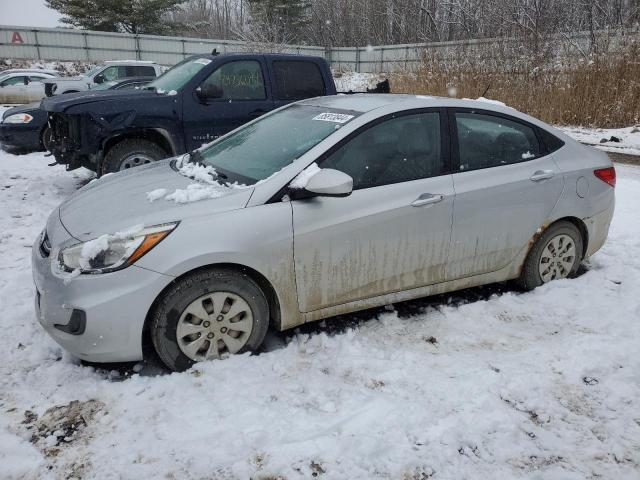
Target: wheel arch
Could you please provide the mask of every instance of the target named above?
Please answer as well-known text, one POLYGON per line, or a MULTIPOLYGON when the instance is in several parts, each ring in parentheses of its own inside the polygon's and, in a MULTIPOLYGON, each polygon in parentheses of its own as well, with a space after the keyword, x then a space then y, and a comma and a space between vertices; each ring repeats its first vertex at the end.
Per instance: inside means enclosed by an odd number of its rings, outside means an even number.
POLYGON ((112 148, 121 142, 127 140, 146 140, 155 143, 169 155, 174 155, 176 151, 176 147, 169 134, 165 130, 150 128, 148 129, 140 129, 129 132, 114 135, 105 140, 102 147, 103 157, 107 155, 112 148))
POLYGON ((549 226, 553 225, 559 222, 564 221, 574 224, 580 233, 583 244, 582 259, 584 259, 588 249, 589 235, 587 227, 583 220, 577 217, 570 216, 566 216, 556 220, 551 224, 549 226))
POLYGON ((271 283, 263 274, 248 266, 236 263, 211 263, 213 264, 203 265, 185 272, 180 275, 162 289, 155 298, 147 312, 143 326, 142 335, 142 347, 143 353, 149 351, 148 348, 153 348, 149 329, 153 313, 156 308, 158 303, 168 289, 172 287, 175 282, 187 276, 204 270, 215 269, 220 269, 231 270, 245 274, 255 281, 266 296, 269 309, 270 326, 280 331, 281 317, 280 301, 275 289, 271 283))

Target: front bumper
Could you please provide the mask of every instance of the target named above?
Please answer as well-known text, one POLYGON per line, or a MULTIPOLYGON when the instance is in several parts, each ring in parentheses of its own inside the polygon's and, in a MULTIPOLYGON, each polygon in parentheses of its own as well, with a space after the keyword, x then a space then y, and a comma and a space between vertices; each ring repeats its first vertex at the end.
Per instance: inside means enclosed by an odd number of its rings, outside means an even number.
POLYGON ((38 126, 34 126, 22 124, 10 124, 0 123, 0 144, 7 149, 20 150, 41 150, 40 135, 40 129, 38 126))
MULTIPOLYGON (((48 258, 42 254, 39 237, 32 249, 32 268, 36 291, 36 313, 39 323, 56 342, 71 354, 84 360, 95 362, 114 362, 137 361, 142 359, 142 334, 145 318, 156 297, 174 278, 134 266, 112 273, 92 275, 80 275, 73 278, 67 273, 61 272, 57 264, 58 249, 54 246, 48 258), (67 333, 54 326, 69 325, 74 310, 84 312, 86 320, 82 334, 67 333)), ((60 228, 51 245, 59 245, 75 241, 66 233, 67 241, 59 242, 62 236, 60 228)))

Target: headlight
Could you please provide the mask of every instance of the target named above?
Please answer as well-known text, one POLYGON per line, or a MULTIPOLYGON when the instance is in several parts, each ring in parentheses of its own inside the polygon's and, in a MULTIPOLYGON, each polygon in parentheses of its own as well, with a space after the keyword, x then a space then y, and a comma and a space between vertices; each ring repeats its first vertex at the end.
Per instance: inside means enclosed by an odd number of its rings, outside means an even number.
POLYGON ((177 227, 178 222, 145 228, 137 227, 125 232, 102 236, 90 241, 74 245, 60 251, 59 260, 61 267, 67 271, 78 271, 82 273, 105 273, 115 271, 131 265, 154 247, 177 227))
POLYGON ((22 113, 18 114, 15 114, 7 116, 9 117, 4 118, 3 123, 12 124, 25 124, 31 122, 33 118, 32 116, 26 113, 22 113))

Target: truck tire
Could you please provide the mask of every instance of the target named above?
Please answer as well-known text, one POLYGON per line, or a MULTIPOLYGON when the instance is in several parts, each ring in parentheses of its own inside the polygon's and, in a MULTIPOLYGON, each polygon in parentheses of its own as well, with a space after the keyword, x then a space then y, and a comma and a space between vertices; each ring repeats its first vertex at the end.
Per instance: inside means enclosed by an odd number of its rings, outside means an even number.
POLYGON ((190 274, 177 280, 162 296, 151 316, 150 327, 151 340, 159 357, 167 367, 174 371, 184 371, 197 362, 206 360, 225 358, 229 355, 257 351, 264 339, 269 326, 269 309, 266 297, 259 285, 249 276, 241 271, 221 268, 213 268, 190 274))
POLYGON ((51 138, 52 134, 51 130, 49 126, 45 126, 41 134, 41 141, 42 147, 45 151, 49 151, 50 149, 51 138))
POLYGON ((142 139, 127 139, 118 143, 110 149, 106 155, 102 164, 102 174, 116 172, 156 161, 168 157, 167 153, 158 145, 150 141, 142 139))
POLYGON ((533 245, 524 263, 521 274, 517 282, 523 290, 531 290, 543 284, 557 279, 568 278, 575 276, 583 256, 583 242, 581 233, 573 223, 566 221, 560 221, 549 226, 533 245))

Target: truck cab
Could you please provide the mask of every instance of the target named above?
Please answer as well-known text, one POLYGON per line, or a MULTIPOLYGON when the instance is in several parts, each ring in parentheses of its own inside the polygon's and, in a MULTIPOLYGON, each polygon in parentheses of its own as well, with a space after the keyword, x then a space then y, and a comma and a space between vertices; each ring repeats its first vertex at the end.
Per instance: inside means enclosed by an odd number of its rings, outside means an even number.
POLYGON ((58 163, 66 164, 69 169, 84 166, 101 174, 122 170, 164 158, 188 152, 210 142, 249 121, 285 104, 306 98, 336 94, 335 85, 328 65, 324 59, 317 57, 277 54, 236 54, 198 55, 187 58, 141 89, 127 92, 95 92, 90 95, 67 95, 43 100, 41 107, 48 111, 52 135, 51 150, 58 163))

